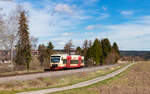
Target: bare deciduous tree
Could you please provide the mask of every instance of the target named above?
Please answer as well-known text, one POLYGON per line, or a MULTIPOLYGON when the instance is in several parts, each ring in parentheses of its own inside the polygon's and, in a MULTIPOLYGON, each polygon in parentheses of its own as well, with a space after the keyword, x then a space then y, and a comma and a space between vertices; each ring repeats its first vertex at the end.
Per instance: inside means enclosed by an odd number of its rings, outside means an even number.
POLYGON ((15 46, 18 40, 18 34, 17 36, 18 31, 19 23, 18 25, 19 13, 19 7, 16 7, 16 10, 12 11, 12 12, 8 17, 8 18, 6 22, 6 31, 8 36, 7 40, 8 38, 7 45, 8 47, 7 48, 11 50, 11 57, 10 55, 11 60, 12 68, 14 65, 13 61, 14 53, 15 46))
POLYGON ((64 50, 70 55, 72 50, 74 49, 74 44, 73 46, 72 40, 69 40, 65 45, 64 50))
POLYGON ((0 14, 0 48, 3 49, 4 45, 3 44, 5 40, 5 26, 3 17, 1 13, 0 14))
POLYGON ((18 21, 19 7, 16 7, 16 9, 7 15, 5 16, 5 20, 3 22, 3 26, 1 25, 3 28, 4 29, 0 30, 1 34, 0 32, 0 40, 1 38, 0 42, 1 40, 0 44, 2 49, 10 51, 10 58, 12 67, 14 66, 13 59, 14 56, 13 55, 15 46, 17 42, 18 37, 17 36, 18 28, 19 24, 18 26, 18 21))
POLYGON ((34 37, 35 36, 30 36, 31 49, 34 50, 38 47, 37 46, 38 38, 34 37))
POLYGON ((82 46, 83 52, 83 56, 85 57, 85 61, 87 59, 87 55, 88 45, 88 40, 85 40, 83 44, 83 48, 82 46))

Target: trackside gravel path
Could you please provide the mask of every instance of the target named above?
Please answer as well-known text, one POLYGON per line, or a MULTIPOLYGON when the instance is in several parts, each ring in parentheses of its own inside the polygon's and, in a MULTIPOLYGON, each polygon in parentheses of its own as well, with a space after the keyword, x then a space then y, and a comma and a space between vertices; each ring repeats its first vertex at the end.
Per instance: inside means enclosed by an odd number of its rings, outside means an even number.
POLYGON ((82 72, 91 72, 101 69, 105 69, 120 65, 121 64, 116 64, 112 65, 101 66, 95 67, 90 67, 77 69, 65 70, 57 71, 53 71, 41 73, 30 74, 20 75, 13 76, 7 77, 0 77, 0 83, 3 83, 13 81, 21 81, 30 80, 42 77, 47 77, 56 76, 60 76, 70 74, 82 72))
POLYGON ((132 63, 116 71, 111 73, 104 76, 98 77, 94 79, 83 82, 80 82, 80 83, 69 86, 62 87, 58 88, 45 89, 36 91, 31 91, 27 92, 17 93, 18 94, 43 94, 50 93, 58 91, 69 90, 69 89, 78 88, 90 85, 98 82, 102 81, 111 77, 113 77, 117 75, 125 70, 129 67, 135 63, 132 63))

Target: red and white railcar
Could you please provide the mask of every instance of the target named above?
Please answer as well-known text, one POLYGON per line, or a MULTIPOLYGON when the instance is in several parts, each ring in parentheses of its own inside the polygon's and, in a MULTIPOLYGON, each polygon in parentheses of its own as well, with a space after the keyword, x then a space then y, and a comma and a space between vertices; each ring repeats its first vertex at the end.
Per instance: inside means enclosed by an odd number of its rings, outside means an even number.
POLYGON ((74 55, 60 54, 53 54, 52 56, 51 54, 50 65, 50 69, 56 70, 66 68, 72 68, 83 67, 84 65, 84 57, 79 55, 74 55))

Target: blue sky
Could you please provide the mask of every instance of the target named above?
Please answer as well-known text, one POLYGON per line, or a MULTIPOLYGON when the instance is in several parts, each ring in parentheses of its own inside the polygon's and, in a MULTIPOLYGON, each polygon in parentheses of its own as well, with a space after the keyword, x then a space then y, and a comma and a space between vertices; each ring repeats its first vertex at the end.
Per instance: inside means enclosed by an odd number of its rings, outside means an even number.
POLYGON ((28 12, 29 26, 30 31, 29 29, 31 35, 36 37, 39 39, 39 43, 45 43, 45 44, 51 40, 54 44, 56 49, 63 48, 65 43, 69 40, 72 39, 75 46, 82 46, 83 42, 85 39, 89 40, 93 40, 96 38, 102 39, 105 38, 109 38, 112 44, 115 40, 117 42, 120 49, 123 50, 150 50, 150 42, 149 44, 150 36, 150 0, 94 0, 14 0, 12 1, 0 1, 0 7, 4 9, 2 10, 7 12, 7 13, 12 11, 18 3, 25 8, 28 12))

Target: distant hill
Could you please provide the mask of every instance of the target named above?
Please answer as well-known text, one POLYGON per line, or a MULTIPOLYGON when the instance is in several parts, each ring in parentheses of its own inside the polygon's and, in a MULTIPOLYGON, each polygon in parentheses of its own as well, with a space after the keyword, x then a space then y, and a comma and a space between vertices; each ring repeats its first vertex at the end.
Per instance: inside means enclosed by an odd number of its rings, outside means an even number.
POLYGON ((132 57, 133 58, 138 57, 146 60, 149 59, 150 59, 150 51, 120 51, 120 54, 121 58, 126 57, 132 57))

